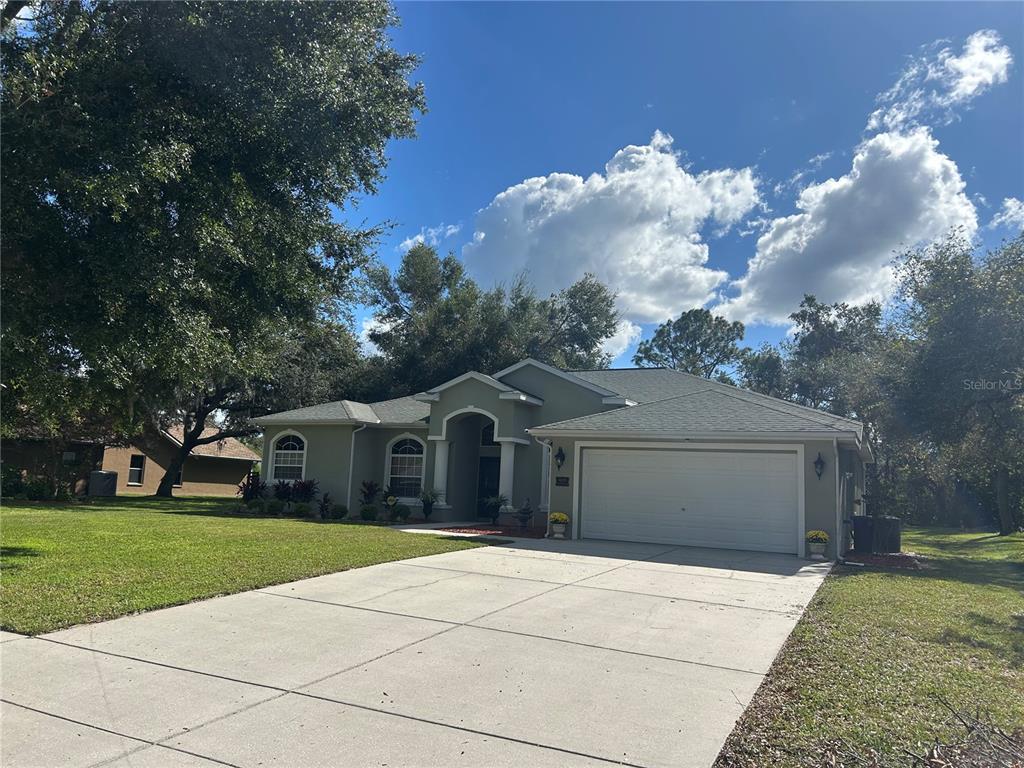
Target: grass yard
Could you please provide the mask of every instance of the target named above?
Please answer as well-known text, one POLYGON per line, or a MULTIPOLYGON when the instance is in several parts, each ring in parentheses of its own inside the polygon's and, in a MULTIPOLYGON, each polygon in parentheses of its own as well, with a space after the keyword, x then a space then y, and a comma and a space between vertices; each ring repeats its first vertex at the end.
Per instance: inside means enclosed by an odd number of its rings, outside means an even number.
POLYGON ((830 748, 845 754, 850 747, 862 756, 875 749, 882 765, 911 765, 906 749, 919 755, 938 738, 944 743, 964 737, 939 699, 945 699, 960 711, 987 712, 998 725, 1010 731, 1024 726, 1024 535, 1000 536, 932 528, 915 528, 904 531, 903 549, 928 556, 927 567, 920 571, 838 567, 820 588, 719 757, 715 767, 869 765, 847 757, 831 763, 830 748))
POLYGON ((104 500, 85 504, 65 505, 5 501, 0 514, 0 628, 20 633, 37 634, 85 622, 94 622, 137 612, 383 562, 462 549, 480 545, 467 540, 401 533, 384 527, 315 522, 290 519, 244 517, 227 513, 238 503, 231 499, 187 498, 168 500, 141 497, 104 500))

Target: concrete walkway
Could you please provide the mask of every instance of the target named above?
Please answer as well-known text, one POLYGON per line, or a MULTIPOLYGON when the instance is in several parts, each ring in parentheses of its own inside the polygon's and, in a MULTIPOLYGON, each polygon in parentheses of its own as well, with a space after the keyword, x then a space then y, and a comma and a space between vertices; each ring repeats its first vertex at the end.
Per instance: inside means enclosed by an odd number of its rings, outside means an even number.
POLYGON ((158 768, 184 766, 608 766, 708 766, 829 568, 787 556, 610 542, 533 540, 383 564, 30 638, 2 635, 2 766, 158 768))

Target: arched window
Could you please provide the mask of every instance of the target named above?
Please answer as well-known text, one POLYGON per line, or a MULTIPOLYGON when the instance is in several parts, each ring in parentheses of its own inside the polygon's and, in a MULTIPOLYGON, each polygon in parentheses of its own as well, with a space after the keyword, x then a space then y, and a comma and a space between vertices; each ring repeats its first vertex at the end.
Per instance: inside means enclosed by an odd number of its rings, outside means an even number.
POLYGON ((303 480, 305 457, 305 441, 296 434, 288 434, 278 438, 274 444, 273 459, 273 480, 303 480))
POLYGON ((424 446, 420 441, 410 438, 403 438, 394 442, 391 446, 389 454, 389 466, 387 476, 387 483, 391 493, 400 498, 416 498, 421 494, 424 466, 424 446))

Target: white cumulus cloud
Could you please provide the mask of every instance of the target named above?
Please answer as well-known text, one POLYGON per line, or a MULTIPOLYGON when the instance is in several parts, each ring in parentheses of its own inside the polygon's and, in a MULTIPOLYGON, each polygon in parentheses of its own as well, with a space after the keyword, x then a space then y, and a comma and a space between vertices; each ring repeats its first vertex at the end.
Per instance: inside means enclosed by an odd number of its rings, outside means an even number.
POLYGON ((640 326, 628 320, 621 320, 617 326, 615 333, 602 344, 602 351, 610 355, 613 360, 625 352, 639 341, 643 332, 640 326))
POLYGON ((998 33, 992 30, 979 30, 967 38, 959 55, 948 47, 940 47, 942 41, 931 45, 919 56, 912 58, 895 85, 878 97, 878 108, 870 115, 868 130, 894 130, 911 128, 923 124, 933 125, 946 124, 955 120, 958 109, 967 108, 970 102, 993 86, 1007 81, 1013 58, 1009 48, 1002 42, 998 33))
POLYGON ((755 256, 748 263, 747 273, 733 284, 740 294, 719 304, 716 311, 746 322, 784 323, 790 313, 796 310, 805 292, 825 301, 858 303, 887 297, 892 290, 891 260, 898 249, 933 240, 960 226, 968 237, 977 230, 977 217, 956 164, 938 150, 938 143, 925 128, 921 128, 906 133, 884 132, 866 141, 856 149, 850 171, 841 177, 808 186, 799 195, 796 214, 775 219, 758 240, 755 256))
POLYGON ((364 355, 369 356, 377 355, 380 351, 370 338, 370 333, 374 331, 387 331, 392 325, 379 320, 372 316, 367 316, 362 319, 360 329, 357 338, 364 355))
POLYGON ((713 170, 692 174, 672 147, 673 137, 658 131, 647 145, 628 145, 614 154, 602 172, 586 177, 561 172, 527 179, 501 192, 476 216, 473 240, 463 248, 463 258, 472 274, 483 281, 509 281, 523 271, 541 293, 557 291, 590 271, 619 294, 619 309, 630 323, 659 321, 709 301, 728 276, 726 272, 708 267, 708 244, 701 239, 705 227, 713 227, 718 234, 740 221, 759 204, 758 179, 751 168, 713 170))
POLYGON ((1001 227, 1005 227, 1011 229, 1024 230, 1024 202, 1016 198, 1011 197, 1004 199, 1001 208, 992 219, 988 226, 993 229, 1001 227))
POLYGON ((424 227, 415 235, 406 238, 399 244, 398 249, 403 253, 407 251, 415 245, 424 243, 435 247, 445 240, 457 234, 461 231, 461 224, 446 224, 443 222, 434 227, 424 227))

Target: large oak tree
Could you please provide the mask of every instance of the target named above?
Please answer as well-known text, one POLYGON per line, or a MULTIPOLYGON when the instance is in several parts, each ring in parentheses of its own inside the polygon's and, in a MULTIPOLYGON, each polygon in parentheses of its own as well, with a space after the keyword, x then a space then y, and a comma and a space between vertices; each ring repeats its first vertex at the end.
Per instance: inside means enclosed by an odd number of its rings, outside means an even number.
POLYGON ((184 421, 186 440, 160 488, 167 495, 179 465, 197 443, 252 432, 251 416, 265 408, 286 405, 294 361, 324 320, 341 321, 352 272, 362 265, 373 233, 346 228, 336 216, 356 192, 373 192, 385 164, 386 142, 414 134, 415 114, 424 107, 422 88, 408 81, 416 59, 392 50, 386 29, 397 20, 386 2, 332 3, 136 3, 41 0, 30 21, 5 24, 3 43, 2 241, 4 429, 32 420, 50 435, 66 434, 67 417, 81 411, 81 390, 88 391, 89 420, 99 433, 125 437, 173 418, 184 421), (227 415, 217 436, 199 437, 212 414, 227 415))

